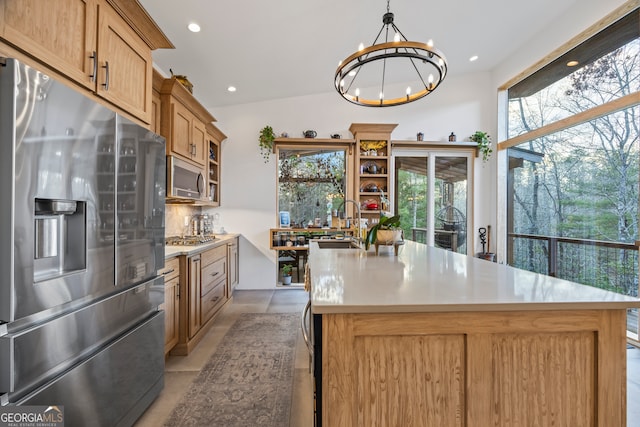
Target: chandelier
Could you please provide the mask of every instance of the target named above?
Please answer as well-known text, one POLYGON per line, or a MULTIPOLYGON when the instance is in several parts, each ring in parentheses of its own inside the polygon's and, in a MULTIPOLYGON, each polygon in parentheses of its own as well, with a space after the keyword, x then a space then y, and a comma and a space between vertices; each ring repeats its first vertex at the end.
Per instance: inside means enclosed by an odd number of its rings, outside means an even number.
POLYGON ((387 11, 383 16, 383 24, 372 45, 366 48, 361 44, 358 51, 341 61, 336 71, 334 85, 339 94, 348 101, 358 105, 374 107, 385 107, 405 104, 422 98, 436 89, 445 78, 447 71, 447 62, 442 52, 435 48, 431 40, 426 43, 409 41, 394 23, 394 14, 389 11, 389 0, 387 0, 387 11), (409 81, 420 89, 412 91, 411 86, 391 96, 385 93, 385 80, 388 74, 396 79, 390 83, 409 81), (385 34, 384 42, 377 43, 384 30, 385 34), (381 82, 378 87, 373 81, 381 78, 381 82), (361 86, 356 85, 356 79, 363 76, 358 82, 361 86), (389 41, 391 31, 394 39, 389 41))

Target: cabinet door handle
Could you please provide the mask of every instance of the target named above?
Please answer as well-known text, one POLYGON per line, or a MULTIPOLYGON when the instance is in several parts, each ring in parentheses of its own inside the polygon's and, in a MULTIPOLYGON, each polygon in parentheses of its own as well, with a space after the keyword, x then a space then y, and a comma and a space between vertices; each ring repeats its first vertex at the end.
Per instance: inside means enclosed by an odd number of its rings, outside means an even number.
POLYGON ((105 61, 105 65, 102 67, 105 68, 105 83, 102 84, 102 85, 107 92, 109 89, 109 65, 108 61, 105 61))
POLYGON ((96 51, 93 51, 91 56, 89 58, 93 60, 92 72, 90 75, 90 80, 91 82, 95 82, 97 78, 97 65, 98 67, 97 59, 97 55, 96 51))

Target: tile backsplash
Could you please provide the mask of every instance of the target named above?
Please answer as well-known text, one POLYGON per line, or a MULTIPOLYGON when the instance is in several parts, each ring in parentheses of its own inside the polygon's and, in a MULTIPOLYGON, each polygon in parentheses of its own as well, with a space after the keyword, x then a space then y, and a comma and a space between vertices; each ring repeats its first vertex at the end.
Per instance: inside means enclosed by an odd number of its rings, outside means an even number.
POLYGON ((166 205, 165 228, 165 236, 181 236, 184 231, 184 220, 185 216, 190 217, 194 215, 200 214, 202 209, 199 207, 184 205, 166 205))

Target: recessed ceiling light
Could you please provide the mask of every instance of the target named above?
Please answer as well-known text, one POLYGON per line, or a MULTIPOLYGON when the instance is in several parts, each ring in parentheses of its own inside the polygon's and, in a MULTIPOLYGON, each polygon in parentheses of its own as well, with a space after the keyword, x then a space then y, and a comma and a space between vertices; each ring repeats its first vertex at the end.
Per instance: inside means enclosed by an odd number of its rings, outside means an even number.
POLYGON ((579 63, 579 61, 575 60, 570 60, 572 61, 568 61, 566 65, 569 67, 573 67, 578 65, 579 63))
POLYGON ((189 30, 195 33, 199 32, 201 30, 200 26, 196 23, 193 22, 189 24, 188 27, 189 30))
POLYGON ((230 92, 235 92, 237 90, 236 87, 232 86, 230 86, 226 89, 230 92))
POLYGON ((469 59, 470 62, 473 62, 477 60, 478 58, 478 56, 476 55, 472 56, 469 59))

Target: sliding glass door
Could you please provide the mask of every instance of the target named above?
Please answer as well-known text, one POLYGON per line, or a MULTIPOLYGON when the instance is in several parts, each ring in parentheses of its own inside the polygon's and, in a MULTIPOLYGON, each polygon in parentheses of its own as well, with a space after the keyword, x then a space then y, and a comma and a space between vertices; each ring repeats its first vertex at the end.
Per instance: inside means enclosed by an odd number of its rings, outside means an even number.
POLYGON ((472 153, 462 153, 420 149, 394 150, 393 162, 394 168, 395 210, 401 217, 405 238, 459 253, 468 253, 468 233, 472 225, 470 219, 470 178, 472 153))

